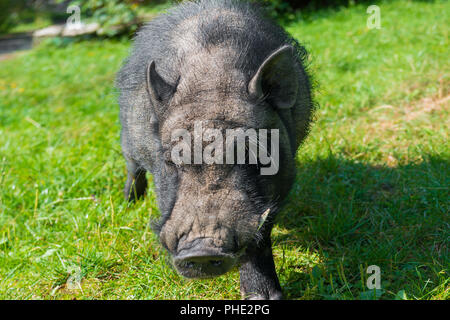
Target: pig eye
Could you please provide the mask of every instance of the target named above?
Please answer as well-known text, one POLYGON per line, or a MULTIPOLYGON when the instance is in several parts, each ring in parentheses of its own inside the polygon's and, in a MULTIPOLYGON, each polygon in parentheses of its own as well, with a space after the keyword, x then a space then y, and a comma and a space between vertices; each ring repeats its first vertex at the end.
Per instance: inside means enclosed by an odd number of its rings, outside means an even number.
POLYGON ((183 168, 182 165, 178 164, 174 162, 171 155, 171 151, 170 149, 166 149, 163 153, 163 157, 165 164, 169 166, 173 166, 180 169, 181 168, 183 168))
POLYGON ((171 156, 171 153, 169 149, 166 149, 163 153, 163 157, 165 162, 170 164, 174 164, 173 163, 171 156))

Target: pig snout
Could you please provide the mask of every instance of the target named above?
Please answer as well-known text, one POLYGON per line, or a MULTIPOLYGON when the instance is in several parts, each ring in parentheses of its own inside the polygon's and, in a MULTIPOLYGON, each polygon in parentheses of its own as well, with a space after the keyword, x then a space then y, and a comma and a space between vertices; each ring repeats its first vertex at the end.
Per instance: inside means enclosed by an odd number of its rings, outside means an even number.
POLYGON ((197 239, 180 250, 178 252, 173 259, 175 267, 180 274, 188 278, 204 278, 213 277, 224 274, 230 270, 236 262, 235 256, 229 253, 225 253, 222 248, 218 248, 211 245, 207 239, 197 239))

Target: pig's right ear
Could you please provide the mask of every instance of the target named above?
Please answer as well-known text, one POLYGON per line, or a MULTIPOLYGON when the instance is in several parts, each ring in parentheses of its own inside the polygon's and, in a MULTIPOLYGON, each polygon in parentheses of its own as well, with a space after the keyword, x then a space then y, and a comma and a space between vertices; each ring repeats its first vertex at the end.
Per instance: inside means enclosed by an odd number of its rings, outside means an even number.
POLYGON ((147 89, 153 103, 154 102, 161 103, 166 102, 172 97, 176 89, 176 88, 168 83, 157 73, 154 61, 151 61, 148 66, 146 78, 147 82, 147 89))

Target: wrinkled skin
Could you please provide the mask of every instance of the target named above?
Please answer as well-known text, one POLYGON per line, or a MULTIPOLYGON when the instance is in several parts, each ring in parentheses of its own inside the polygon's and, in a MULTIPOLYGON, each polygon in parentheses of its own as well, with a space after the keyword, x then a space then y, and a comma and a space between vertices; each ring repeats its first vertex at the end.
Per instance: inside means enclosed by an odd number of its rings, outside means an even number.
POLYGON ((276 213, 290 189, 295 177, 295 156, 297 149, 307 134, 313 107, 308 76, 303 65, 305 50, 279 27, 265 18, 257 9, 248 4, 231 1, 203 1, 182 4, 144 26, 137 35, 132 53, 118 74, 117 85, 120 91, 120 118, 122 126, 121 138, 123 153, 127 162, 128 176, 124 191, 127 198, 131 201, 144 195, 147 187, 145 172, 153 174, 161 217, 155 228, 162 245, 171 253, 176 270, 186 277, 199 278, 216 276, 226 272, 236 265, 240 267, 241 289, 242 297, 248 299, 280 299, 282 295, 273 260, 270 235, 276 213), (234 128, 279 129, 279 171, 274 175, 260 175, 259 165, 241 164, 191 164, 175 165, 170 157, 173 146, 171 135, 175 127, 193 131, 195 121, 203 120, 204 128, 214 128, 223 131, 234 128))

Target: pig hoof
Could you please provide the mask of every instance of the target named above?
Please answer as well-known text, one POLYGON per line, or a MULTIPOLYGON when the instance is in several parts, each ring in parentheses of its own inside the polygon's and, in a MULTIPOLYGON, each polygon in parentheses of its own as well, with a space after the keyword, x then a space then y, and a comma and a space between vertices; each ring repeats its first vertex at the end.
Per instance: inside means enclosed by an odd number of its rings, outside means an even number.
POLYGON ((281 292, 277 291, 278 292, 273 292, 269 294, 256 294, 244 295, 244 299, 247 300, 282 300, 283 298, 283 296, 281 292))

